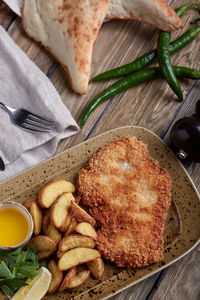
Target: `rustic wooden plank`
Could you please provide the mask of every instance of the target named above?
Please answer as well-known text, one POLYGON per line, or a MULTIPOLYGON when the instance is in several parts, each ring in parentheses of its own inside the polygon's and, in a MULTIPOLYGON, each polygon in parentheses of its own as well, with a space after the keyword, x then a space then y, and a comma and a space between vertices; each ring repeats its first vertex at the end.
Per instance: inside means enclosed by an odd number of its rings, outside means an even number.
POLYGON ((185 300, 183 299, 197 300, 200 294, 200 284, 199 286, 200 278, 200 274, 199 270, 200 262, 200 245, 189 255, 186 256, 181 260, 171 266, 166 270, 164 270, 160 278, 158 286, 154 289, 148 299, 151 300, 155 300, 160 299, 165 300, 185 300))
POLYGON ((113 300, 140 300, 146 299, 155 283, 159 276, 159 273, 157 273, 149 278, 137 284, 132 287, 126 289, 122 292, 108 299, 113 300))
POLYGON ((2 0, 0 0, 0 25, 1 25, 6 29, 8 28, 13 19, 14 15, 14 14, 5 3, 2 2, 2 0))

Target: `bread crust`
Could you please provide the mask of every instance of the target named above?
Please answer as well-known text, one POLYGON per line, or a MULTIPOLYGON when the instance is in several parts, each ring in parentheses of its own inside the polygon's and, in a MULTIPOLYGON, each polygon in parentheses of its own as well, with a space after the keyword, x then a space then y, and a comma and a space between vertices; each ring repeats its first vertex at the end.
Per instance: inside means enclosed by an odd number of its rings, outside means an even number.
POLYGON ((109 8, 107 13, 106 18, 111 19, 130 19, 139 21, 156 27, 162 30, 167 31, 173 31, 182 28, 182 21, 171 7, 167 4, 165 0, 119 0, 111 0, 109 8))
POLYGON ((60 62, 68 77, 70 85, 74 91, 80 94, 86 94, 90 77, 90 73, 93 47, 106 14, 108 8, 109 0, 93 0, 80 2, 79 0, 72 0, 67 2, 63 0, 50 0, 46 1, 40 0, 24 0, 22 7, 22 17, 24 29, 28 35, 41 44, 60 62))

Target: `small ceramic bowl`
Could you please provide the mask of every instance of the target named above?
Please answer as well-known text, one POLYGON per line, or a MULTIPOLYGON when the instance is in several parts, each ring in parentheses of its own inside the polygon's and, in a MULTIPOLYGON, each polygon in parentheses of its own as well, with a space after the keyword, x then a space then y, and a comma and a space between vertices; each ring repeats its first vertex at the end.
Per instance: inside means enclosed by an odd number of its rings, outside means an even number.
POLYGON ((12 208, 17 210, 21 212, 26 218, 29 224, 29 229, 28 233, 25 238, 21 243, 11 246, 0 246, 0 250, 11 250, 16 248, 25 246, 29 241, 33 233, 33 222, 32 217, 27 209, 21 204, 16 202, 10 201, 8 202, 6 202, 0 203, 0 210, 6 208, 12 208))

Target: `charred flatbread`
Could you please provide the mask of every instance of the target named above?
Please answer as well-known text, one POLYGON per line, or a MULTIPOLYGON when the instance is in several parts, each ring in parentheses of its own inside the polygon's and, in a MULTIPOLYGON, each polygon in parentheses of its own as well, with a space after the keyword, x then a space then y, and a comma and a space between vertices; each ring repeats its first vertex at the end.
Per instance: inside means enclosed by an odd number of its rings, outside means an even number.
POLYGON ((24 28, 28 35, 37 41, 42 43, 61 64, 67 73, 72 89, 79 94, 84 94, 86 93, 90 76, 90 72, 93 46, 108 9, 109 0, 92 0, 88 1, 72 0, 24 0, 22 11, 22 15, 24 28))
POLYGON ((165 0, 111 0, 108 11, 106 17, 112 19, 133 19, 145 23, 150 24, 156 27, 165 31, 171 31, 176 30, 182 27, 182 23, 180 19, 172 8, 167 4, 165 0))

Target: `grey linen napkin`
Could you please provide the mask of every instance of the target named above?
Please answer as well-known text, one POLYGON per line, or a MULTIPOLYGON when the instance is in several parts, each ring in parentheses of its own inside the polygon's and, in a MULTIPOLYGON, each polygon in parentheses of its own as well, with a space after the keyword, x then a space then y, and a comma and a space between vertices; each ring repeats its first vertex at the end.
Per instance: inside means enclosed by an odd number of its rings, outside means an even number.
POLYGON ((57 121, 56 126, 50 133, 44 133, 36 134, 27 132, 20 129, 13 125, 10 121, 9 115, 4 110, 0 108, 0 155, 6 165, 6 170, 0 173, 0 181, 1 181, 51 156, 55 153, 58 142, 62 139, 77 133, 79 128, 67 108, 63 103, 58 93, 48 78, 40 70, 14 42, 0 25, 0 101, 14 108, 24 108, 34 113, 39 114, 51 120, 57 121))

